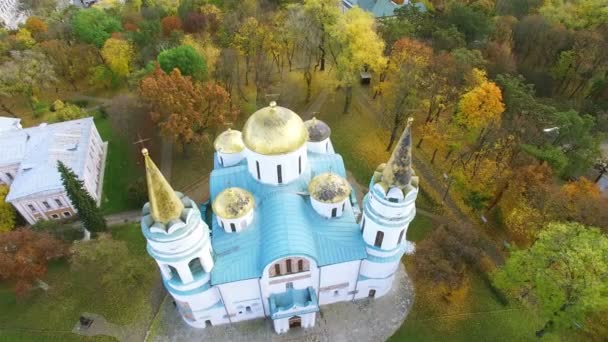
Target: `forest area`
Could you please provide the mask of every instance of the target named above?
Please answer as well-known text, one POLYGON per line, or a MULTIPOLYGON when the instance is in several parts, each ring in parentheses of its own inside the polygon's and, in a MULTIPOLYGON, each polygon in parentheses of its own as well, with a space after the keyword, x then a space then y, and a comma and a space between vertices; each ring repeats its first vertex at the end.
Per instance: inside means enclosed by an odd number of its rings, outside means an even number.
MULTIPOLYGON (((606 0, 423 0, 423 6, 405 5, 397 9, 394 16, 379 18, 357 7, 345 11, 337 0, 99 0, 90 9, 64 5, 58 0, 23 0, 20 5, 32 15, 17 29, 0 28, 0 115, 22 118, 30 122, 59 122, 93 115, 107 117, 104 107, 93 109, 75 98, 82 95, 111 97, 111 104, 125 110, 136 123, 112 128, 133 137, 135 126, 156 129, 184 159, 207 148, 216 134, 240 121, 271 100, 297 98, 305 108, 324 90, 340 101, 333 114, 363 132, 370 129, 357 115, 352 102, 363 95, 373 104, 367 109, 382 134, 382 150, 391 151, 410 117, 414 117, 414 168, 426 182, 421 184, 434 204, 424 208, 446 219, 416 243, 416 254, 404 261, 418 291, 443 309, 464 302, 463 291, 478 277, 501 301, 515 303, 531 310, 541 323, 528 337, 550 335, 600 341, 608 335, 608 196, 600 191, 599 183, 608 177, 608 146, 608 109, 608 8, 606 0), (362 72, 372 75, 369 89, 359 85, 362 72), (297 88, 284 85, 295 79, 297 88)), ((18 215, 4 199, 9 188, 0 187, 0 245, 21 245, 25 254, 37 248, 35 274, 18 274, 13 251, 0 252, 0 279, 22 283, 25 290, 46 273, 48 260, 69 257, 63 242, 41 232, 39 238, 14 229, 18 215), (26 246, 37 239, 44 241, 32 249, 26 246)), ((129 198, 141 205, 147 195, 141 181, 132 180, 129 198)), ((368 182, 374 170, 356 166, 355 179, 368 182)))

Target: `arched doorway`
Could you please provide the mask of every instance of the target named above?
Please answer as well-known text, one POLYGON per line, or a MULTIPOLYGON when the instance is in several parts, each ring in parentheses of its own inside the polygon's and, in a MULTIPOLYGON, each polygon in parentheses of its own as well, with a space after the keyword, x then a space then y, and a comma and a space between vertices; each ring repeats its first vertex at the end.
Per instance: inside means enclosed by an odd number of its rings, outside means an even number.
POLYGON ((301 327, 301 317, 299 316, 294 316, 290 318, 288 322, 289 322, 289 327, 292 328, 297 327, 301 327))

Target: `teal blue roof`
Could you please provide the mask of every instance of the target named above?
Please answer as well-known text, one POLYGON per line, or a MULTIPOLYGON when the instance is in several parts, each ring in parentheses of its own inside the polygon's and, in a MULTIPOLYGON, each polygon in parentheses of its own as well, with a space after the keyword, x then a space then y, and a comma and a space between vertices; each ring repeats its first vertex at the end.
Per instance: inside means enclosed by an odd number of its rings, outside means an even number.
POLYGON ((315 290, 311 287, 296 290, 294 289, 289 289, 282 293, 276 294, 271 294, 268 300, 272 319, 282 318, 280 314, 292 309, 296 306, 300 307, 303 310, 296 312, 290 312, 287 316, 293 316, 291 315, 318 311, 318 302, 315 290))
POLYGON ((252 178, 245 164, 224 168, 219 167, 212 172, 210 180, 210 191, 212 200, 224 189, 230 187, 239 187, 247 190, 253 194, 255 200, 254 219, 250 226, 238 233, 226 233, 217 223, 215 216, 212 220, 212 244, 215 255, 215 265, 211 273, 211 284, 218 284, 260 277, 264 268, 275 260, 290 256, 305 256, 314 260, 321 266, 363 259, 367 256, 364 243, 353 212, 347 209, 340 218, 326 219, 317 214, 312 207, 306 191, 311 178, 318 174, 330 171, 346 177, 343 160, 338 154, 332 155, 308 153, 309 167, 297 180, 285 185, 276 186, 263 184, 252 178))
MULTIPOLYGON (((361 8, 366 11, 370 12, 377 18, 387 17, 394 16, 396 9, 407 5, 407 0, 404 1, 404 4, 399 5, 395 3, 390 0, 343 0, 343 3, 346 8, 351 8, 357 6, 361 8)), ((426 11, 426 6, 422 3, 413 3, 410 5, 417 7, 419 11, 424 12, 426 11)))

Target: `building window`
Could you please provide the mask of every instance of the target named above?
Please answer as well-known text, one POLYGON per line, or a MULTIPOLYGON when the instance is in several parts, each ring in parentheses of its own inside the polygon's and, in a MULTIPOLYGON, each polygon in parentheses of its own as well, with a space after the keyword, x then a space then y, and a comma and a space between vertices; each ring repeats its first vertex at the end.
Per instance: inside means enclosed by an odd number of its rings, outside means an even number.
POLYGON ((331 216, 332 218, 337 216, 337 208, 333 208, 332 211, 331 216))
POLYGON ((401 243, 402 239, 403 239, 404 233, 405 230, 402 230, 399 235, 398 239, 397 244, 401 243))
POLYGON ((197 275, 204 272, 201 262, 199 258, 195 258, 191 260, 188 265, 191 272, 193 276, 197 275))
POLYGON ((236 228, 235 223, 230 223, 230 227, 232 232, 236 232, 236 228))
POLYGON ((36 212, 36 208, 31 204, 29 204, 27 205, 31 212, 36 212))
POLYGON ((300 261, 299 259, 297 263, 298 269, 298 271, 301 272, 304 270, 304 265, 302 264, 304 264, 302 259, 300 259, 300 261))
POLYGON ((388 202, 397 203, 399 202, 399 199, 391 197, 387 199, 390 201, 388 202))
POLYGON ((365 227, 366 222, 365 217, 363 217, 362 222, 362 227, 361 231, 362 229, 362 234, 363 234, 365 227))
POLYGON ((334 297, 338 297, 339 296, 339 292, 340 291, 336 290, 334 292, 334 297))
POLYGON ((328 146, 328 141, 326 144, 326 152, 328 152, 329 151, 328 146))
POLYGON ((57 206, 62 207, 63 205, 60 199, 55 199, 55 201, 57 205, 57 206))
POLYGON ((287 282, 286 285, 286 290, 293 289, 293 282, 287 282))
POLYGON ((70 212, 66 211, 64 212, 63 213, 64 217, 70 217, 72 216, 70 212))
POLYGON ((345 208, 345 203, 347 202, 343 202, 342 207, 342 212, 344 212, 345 208))
POLYGON ((383 241, 384 235, 385 234, 381 231, 378 231, 376 235, 376 237, 374 245, 376 247, 381 247, 383 241))
POLYGON ((9 178, 10 182, 11 181, 15 180, 14 179, 12 175, 12 174, 7 172, 7 173, 4 174, 9 178))
POLYGON ((172 279, 174 278, 177 280, 175 281, 181 282, 181 279, 178 272, 177 271, 174 267, 169 265, 168 267, 170 272, 170 273, 172 279))
POLYGON ((281 275, 281 269, 279 264, 275 264, 274 267, 275 271, 275 275, 281 275))
POLYGON ((299 156, 298 159, 298 174, 301 174, 302 172, 301 156, 299 156))
POLYGON ((260 166, 258 161, 256 161, 256 165, 257 177, 259 181, 261 179, 260 170, 260 166))
POLYGON ((286 262, 286 271, 287 273, 291 273, 292 271, 292 261, 291 259, 287 259, 286 262))
POLYGON ((282 184, 282 167, 281 165, 277 165, 277 171, 278 183, 281 184, 282 184))
POLYGON ((224 166, 224 162, 222 157, 221 156, 219 157, 220 161, 220 165, 223 166, 224 166))
POLYGON ((51 207, 49 203, 46 201, 44 201, 42 202, 46 209, 51 209, 51 207))
POLYGON ((60 216, 56 214, 52 214, 51 217, 51 218, 56 219, 60 218, 58 217, 60 216))
POLYGON ((244 311, 248 314, 251 314, 252 312, 252 310, 250 306, 246 306, 246 310, 244 311))

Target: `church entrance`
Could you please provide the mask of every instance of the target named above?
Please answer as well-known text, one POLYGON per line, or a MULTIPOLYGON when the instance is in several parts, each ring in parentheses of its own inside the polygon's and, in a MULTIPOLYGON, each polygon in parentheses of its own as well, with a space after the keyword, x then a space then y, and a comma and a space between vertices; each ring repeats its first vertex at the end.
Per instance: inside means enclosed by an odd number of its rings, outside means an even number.
POLYGON ((377 290, 373 289, 369 291, 368 297, 370 298, 374 298, 376 293, 376 291, 377 290))
POLYGON ((294 316, 289 319, 289 327, 292 328, 297 327, 301 327, 301 317, 299 316, 294 316))

